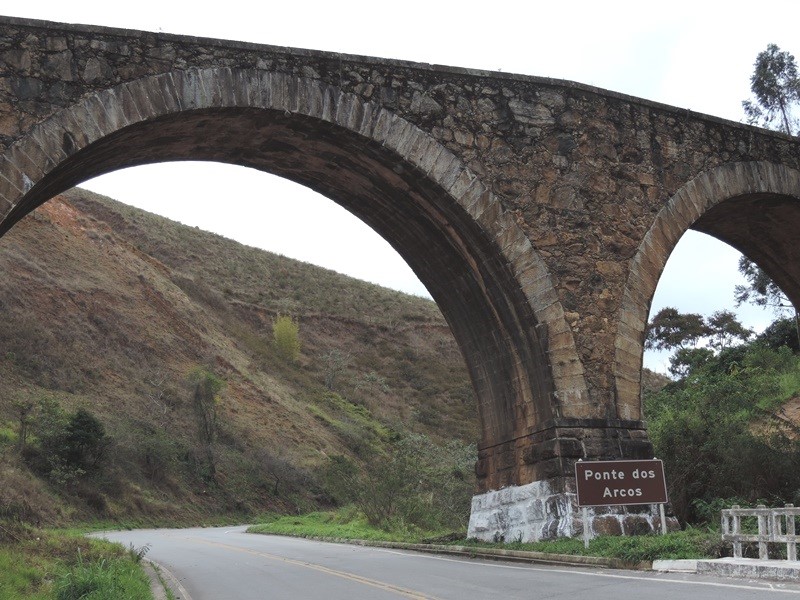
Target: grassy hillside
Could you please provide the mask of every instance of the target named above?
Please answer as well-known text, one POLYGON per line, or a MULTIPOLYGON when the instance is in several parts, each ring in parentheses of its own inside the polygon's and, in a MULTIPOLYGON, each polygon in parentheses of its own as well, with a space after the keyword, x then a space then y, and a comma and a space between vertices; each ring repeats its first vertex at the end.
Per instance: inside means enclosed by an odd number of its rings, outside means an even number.
POLYGON ((435 304, 240 244, 76 189, 47 203, 0 240, 0 515, 21 516, 30 521, 61 522, 74 518, 205 518, 210 514, 310 507, 328 501, 314 474, 331 456, 344 455, 357 462, 382 451, 398 435, 411 432, 426 435, 439 444, 453 438, 469 444, 477 440, 475 401, 459 351, 435 304), (48 422, 68 423, 82 407, 105 427, 101 460, 77 474, 56 467, 44 449, 48 422), (295 363, 280 357, 273 344, 272 324, 277 315, 290 315, 300 323, 301 354, 295 363), (202 401, 203 381, 221 383, 213 401, 202 401), (26 427, 30 434, 24 445, 19 435, 26 427))

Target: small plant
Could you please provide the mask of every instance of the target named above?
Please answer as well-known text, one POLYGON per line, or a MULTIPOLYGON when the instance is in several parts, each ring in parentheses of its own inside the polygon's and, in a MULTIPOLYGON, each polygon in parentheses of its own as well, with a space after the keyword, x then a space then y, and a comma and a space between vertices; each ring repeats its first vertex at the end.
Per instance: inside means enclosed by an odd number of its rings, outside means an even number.
POLYGON ((127 552, 128 556, 136 563, 141 563, 142 559, 144 558, 151 548, 150 544, 146 544, 143 546, 138 548, 133 545, 133 543, 130 543, 127 552))

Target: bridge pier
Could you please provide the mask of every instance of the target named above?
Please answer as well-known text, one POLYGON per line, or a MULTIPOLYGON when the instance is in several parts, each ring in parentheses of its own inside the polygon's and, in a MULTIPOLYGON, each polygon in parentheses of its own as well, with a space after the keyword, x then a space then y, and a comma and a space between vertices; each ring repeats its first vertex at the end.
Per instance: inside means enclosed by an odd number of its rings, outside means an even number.
MULTIPOLYGON (((582 534, 584 526, 582 511, 578 508, 574 488, 574 478, 561 478, 549 481, 538 481, 528 484, 509 487, 477 495, 473 497, 467 537, 489 542, 533 542, 560 537, 576 537, 582 534)), ((593 507, 588 512, 591 535, 639 535, 660 531, 660 515, 658 505, 648 505, 635 506, 593 507)), ((677 528, 677 521, 671 517, 669 528, 677 528)))
MULTIPOLYGON (((643 421, 608 419, 555 418, 545 423, 540 429, 514 440, 479 449, 477 468, 480 492, 473 499, 468 535, 485 541, 529 541, 579 535, 583 530, 582 514, 576 505, 575 464, 578 460, 653 459, 653 450, 643 421)), ((627 534, 654 531, 661 527, 658 506, 643 505, 639 507, 594 509, 590 511, 591 531, 600 534, 627 534)))

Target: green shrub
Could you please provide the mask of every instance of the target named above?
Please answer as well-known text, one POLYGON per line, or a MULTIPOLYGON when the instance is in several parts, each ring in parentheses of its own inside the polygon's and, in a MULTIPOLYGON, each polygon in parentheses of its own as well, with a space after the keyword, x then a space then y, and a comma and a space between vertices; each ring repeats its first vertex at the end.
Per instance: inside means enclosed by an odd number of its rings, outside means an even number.
POLYGON ((752 344, 731 354, 720 353, 679 381, 645 397, 645 413, 656 455, 664 460, 670 500, 676 515, 683 523, 716 522, 720 516, 709 508, 720 498, 740 498, 742 504, 751 504, 760 498, 779 504, 796 501, 800 483, 800 442, 789 437, 783 428, 768 426, 774 408, 787 399, 782 389, 793 382, 782 382, 782 373, 794 373, 796 361, 788 349, 771 350, 760 344, 752 344))
POLYGON ((473 466, 475 459, 475 447, 453 441, 443 446, 438 446, 425 436, 413 434, 398 439, 391 445, 388 456, 377 456, 373 454, 362 473, 347 457, 333 457, 326 467, 323 478, 332 497, 340 503, 353 502, 363 513, 371 525, 394 531, 405 528, 410 525, 432 530, 444 528, 464 528, 468 519, 474 484, 473 466))
POLYGON ((86 409, 81 408, 69 416, 54 399, 44 398, 39 401, 38 416, 31 425, 37 442, 33 448, 27 448, 24 455, 28 463, 39 472, 47 475, 56 483, 64 485, 98 469, 105 458, 106 450, 110 442, 103 425, 98 418, 86 409))
POLYGON ((294 362, 298 360, 301 346, 299 336, 299 323, 295 320, 288 316, 280 315, 273 321, 273 336, 276 348, 281 357, 290 362, 294 362))
POLYGON ((213 373, 199 366, 189 373, 189 381, 192 386, 192 399, 198 421, 202 441, 209 446, 215 439, 217 434, 217 412, 218 396, 224 386, 224 382, 213 373))
POLYGON ((105 428, 98 418, 85 409, 80 408, 69 418, 64 432, 61 456, 67 466, 89 470, 96 468, 103 459, 109 441, 105 433, 105 428))
POLYGON ((173 467, 178 463, 179 445, 175 438, 162 430, 154 430, 144 435, 137 445, 140 456, 142 471, 149 480, 158 483, 165 481, 173 467))
POLYGON ((0 425, 0 445, 10 445, 14 444, 18 442, 18 437, 16 433, 10 426, 6 425, 0 425))

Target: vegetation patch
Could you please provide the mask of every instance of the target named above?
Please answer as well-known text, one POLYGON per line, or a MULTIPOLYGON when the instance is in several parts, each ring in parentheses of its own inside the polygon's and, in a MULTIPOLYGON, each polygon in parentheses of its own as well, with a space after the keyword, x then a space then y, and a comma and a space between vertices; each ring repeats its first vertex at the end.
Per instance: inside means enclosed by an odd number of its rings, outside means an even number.
POLYGON ((48 202, 4 236, 0 259, 0 307, 4 316, 0 331, 0 417, 0 513, 34 524, 58 525, 95 519, 152 522, 208 522, 216 513, 247 520, 266 511, 297 511, 330 508, 333 496, 320 477, 331 456, 344 456, 362 472, 371 456, 386 457, 397 436, 424 435, 443 445, 454 437, 467 446, 478 438, 476 407, 463 360, 441 314, 433 301, 399 293, 253 248, 155 216, 77 188, 48 202))
POLYGON ((563 538, 532 543, 515 543, 497 544, 481 542, 475 540, 455 541, 450 543, 479 548, 483 547, 557 554, 594 556, 617 559, 633 564, 664 559, 686 559, 717 558, 730 555, 730 546, 723 543, 719 532, 690 528, 684 531, 672 532, 665 535, 619 536, 601 536, 591 539, 589 549, 585 549, 583 539, 563 538))
POLYGON ((351 507, 337 510, 317 512, 297 516, 287 515, 269 515, 261 522, 248 528, 248 532, 253 533, 296 536, 301 537, 322 537, 349 540, 365 540, 417 542, 432 533, 417 529, 411 530, 407 529, 388 531, 370 524, 366 517, 351 507))
POLYGON ((752 339, 752 332, 743 328, 730 313, 719 311, 706 320, 701 315, 680 313, 667 307, 655 315, 649 325, 647 346, 674 351, 669 368, 676 379, 659 390, 644 391, 644 411, 656 455, 664 460, 671 506, 682 524, 715 523, 719 518, 719 511, 709 511, 708 507, 723 504, 753 505, 758 503, 779 506, 800 501, 800 438, 795 420, 785 417, 784 405, 800 393, 800 359, 785 342, 785 336, 776 336, 773 328, 752 339))
POLYGON ((587 550, 582 539, 566 538, 530 543, 513 542, 509 543, 492 543, 466 539, 464 535, 445 530, 427 530, 419 528, 387 529, 374 526, 358 511, 351 507, 334 511, 317 512, 299 516, 269 516, 262 522, 247 529, 252 533, 335 539, 444 544, 478 549, 487 548, 525 551, 550 554, 593 556, 617 559, 632 564, 663 559, 688 559, 717 558, 731 555, 730 545, 722 542, 719 532, 706 529, 689 529, 664 535, 626 536, 602 536, 592 539, 587 550))
POLYGON ((30 528, 8 520, 0 523, 0 597, 4 599, 91 600, 117 599, 124 600, 153 600, 149 581, 140 563, 146 550, 125 549, 120 545, 101 540, 87 539, 76 534, 30 528))

